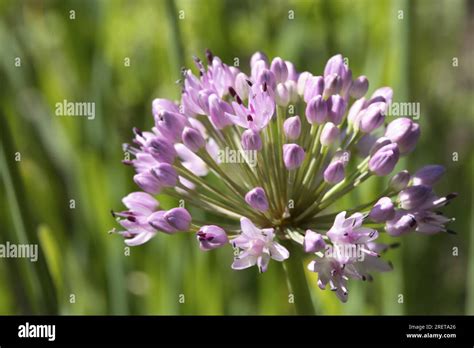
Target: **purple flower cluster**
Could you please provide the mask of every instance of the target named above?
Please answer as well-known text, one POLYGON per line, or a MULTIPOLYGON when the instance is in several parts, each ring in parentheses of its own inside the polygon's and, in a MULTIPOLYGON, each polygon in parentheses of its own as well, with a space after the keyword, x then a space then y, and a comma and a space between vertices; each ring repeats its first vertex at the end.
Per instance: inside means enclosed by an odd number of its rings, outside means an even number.
POLYGON ((363 227, 364 217, 361 213, 356 213, 347 218, 344 210, 336 216, 334 223, 325 236, 328 240, 327 245, 324 241, 322 236, 310 230, 306 231, 304 242, 306 247, 304 251, 316 252, 317 258, 308 264, 308 270, 318 273, 318 285, 321 289, 325 289, 329 283, 329 289, 335 292, 338 297, 341 301, 346 302, 348 294, 347 281, 349 278, 361 280, 371 280, 370 272, 376 271, 381 272, 390 271, 392 268, 390 263, 386 262, 379 258, 379 252, 388 249, 388 245, 373 242, 378 238, 378 233, 375 229, 363 227), (326 252, 323 254, 319 253, 322 249, 326 252))
POLYGON ((290 257, 290 251, 297 247, 316 257, 307 267, 318 274, 318 285, 322 290, 329 286, 343 302, 347 300, 347 283, 349 279, 370 280, 372 271, 391 271, 391 265, 380 258, 380 253, 388 249, 388 244, 375 241, 380 238, 396 237, 412 231, 428 234, 448 231, 447 224, 453 220, 442 215, 439 208, 448 203, 456 194, 438 197, 431 188, 443 176, 443 166, 429 165, 411 175, 404 169, 391 178, 386 189, 373 200, 341 209, 342 198, 367 180, 380 180, 394 171, 400 158, 414 151, 420 135, 420 126, 405 116, 387 122, 387 112, 394 96, 390 87, 377 88, 368 98, 369 82, 366 76, 354 77, 341 54, 329 59, 321 77, 308 72, 298 72, 293 64, 278 57, 270 61, 263 53, 257 52, 252 56, 248 75, 236 67, 227 65, 206 50, 207 64, 194 57, 197 75, 189 69, 183 71, 181 97, 179 101, 155 99, 152 104, 154 124, 150 131, 134 130, 133 144, 125 144, 123 150, 134 157, 123 162, 135 169, 134 182, 143 191, 130 193, 122 200, 128 210, 113 213, 124 230, 119 232, 128 245, 139 245, 148 241, 158 232, 173 234, 180 231, 194 232, 200 248, 205 251, 231 245, 235 250, 232 268, 238 270, 254 266, 265 273, 271 259, 282 262, 290 257), (156 195, 168 195, 180 201, 179 207, 160 210, 156 195), (205 216, 204 221, 192 216, 197 216, 205 216))

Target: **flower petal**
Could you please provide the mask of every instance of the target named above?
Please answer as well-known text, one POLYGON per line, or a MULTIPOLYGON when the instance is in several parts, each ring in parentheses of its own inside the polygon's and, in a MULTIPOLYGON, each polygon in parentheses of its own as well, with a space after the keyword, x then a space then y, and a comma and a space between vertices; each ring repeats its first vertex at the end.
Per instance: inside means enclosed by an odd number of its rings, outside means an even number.
POLYGON ((248 268, 256 264, 257 262, 257 257, 250 255, 247 256, 242 258, 238 258, 234 260, 233 264, 231 265, 232 269, 239 270, 248 268))
POLYGON ((272 260, 273 259, 277 261, 283 261, 289 258, 290 254, 288 250, 283 246, 276 242, 273 242, 269 249, 272 260))

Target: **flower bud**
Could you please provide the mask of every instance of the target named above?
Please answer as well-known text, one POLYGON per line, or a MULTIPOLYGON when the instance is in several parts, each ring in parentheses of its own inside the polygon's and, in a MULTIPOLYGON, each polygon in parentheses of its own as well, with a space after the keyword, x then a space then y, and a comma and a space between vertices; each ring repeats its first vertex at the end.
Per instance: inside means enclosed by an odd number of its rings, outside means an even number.
POLYGON ((308 229, 306 231, 303 243, 303 248, 306 253, 314 253, 320 251, 325 250, 326 244, 323 239, 322 235, 313 231, 308 229))
POLYGON ((408 171, 407 170, 403 170, 398 173, 392 177, 389 184, 389 188, 395 191, 396 192, 398 192, 406 188, 409 182, 411 177, 408 171))
POLYGON ((291 80, 287 80, 284 84, 288 91, 289 97, 289 103, 294 103, 298 101, 297 85, 295 81, 291 80))
POLYGON ((385 134, 386 138, 387 137, 398 144, 401 153, 404 154, 411 152, 415 147, 420 135, 420 128, 418 124, 414 123, 411 119, 407 118, 399 118, 388 124, 385 134))
POLYGON ((176 228, 175 228, 168 223, 164 217, 164 216, 166 212, 167 211, 161 210, 150 215, 147 220, 150 226, 151 226, 155 229, 165 233, 171 234, 177 232, 176 228))
POLYGON ((161 186, 169 187, 176 186, 178 176, 173 166, 167 163, 159 163, 159 164, 151 169, 151 172, 153 175, 159 182, 161 186))
POLYGON ((369 82, 366 76, 360 76, 353 81, 349 91, 351 97, 355 98, 356 99, 362 98, 367 92, 369 86, 369 82))
POLYGON ((400 201, 400 205, 402 209, 409 210, 415 209, 421 206, 425 203, 431 198, 433 197, 433 192, 431 188, 423 185, 417 186, 411 186, 401 191, 398 196, 398 200, 400 201))
POLYGON ((298 168, 302 163, 304 159, 305 155, 303 148, 296 144, 284 144, 283 147, 283 158, 285 166, 288 170, 292 170, 298 168))
POLYGON ((345 73, 345 70, 347 70, 347 68, 344 63, 343 57, 341 54, 337 54, 330 58, 326 64, 324 71, 324 77, 328 76, 332 74, 336 74, 342 77, 345 73))
POLYGON ((392 141, 389 139, 385 137, 381 137, 377 139, 376 139, 374 143, 372 145, 369 152, 370 156, 372 156, 381 148, 387 145, 392 144, 392 141))
POLYGON ((221 227, 213 225, 205 225, 200 228, 196 235, 198 241, 199 241, 201 250, 206 251, 218 248, 223 246, 229 243, 229 241, 226 232, 221 227))
POLYGON ((332 95, 340 93, 342 86, 342 81, 340 76, 336 74, 330 74, 330 75, 324 77, 324 97, 326 98, 332 95))
POLYGON ((241 138, 242 148, 245 150, 253 150, 260 151, 262 148, 262 141, 259 132, 256 131, 251 129, 246 129, 242 134, 241 138))
POLYGON ((348 123, 354 125, 354 129, 359 129, 360 117, 363 112, 362 110, 363 110, 365 102, 365 98, 360 98, 353 103, 349 110, 347 118, 348 119, 348 123))
POLYGON ((245 201, 253 208, 262 212, 266 212, 267 211, 269 207, 267 198, 264 189, 260 187, 256 187, 250 191, 245 195, 245 201))
POLYGON ((420 185, 433 186, 443 176, 446 171, 444 167, 440 165, 427 165, 418 170, 413 176, 413 185, 420 185))
POLYGON ((270 69, 273 73, 276 79, 277 84, 278 83, 284 83, 288 78, 288 69, 286 64, 284 60, 279 57, 275 57, 272 61, 270 69))
POLYGON ((312 74, 306 71, 300 74, 297 81, 297 94, 303 97, 305 93, 306 88, 306 84, 309 78, 312 77, 312 74))
POLYGON ((399 236, 407 233, 414 230, 417 225, 417 222, 415 218, 412 214, 403 212, 398 210, 395 215, 394 219, 390 220, 386 222, 385 229, 388 234, 392 236, 399 236))
POLYGON ((196 152, 200 149, 205 146, 205 140, 202 135, 201 132, 193 128, 187 127, 185 127, 182 134, 182 140, 185 146, 191 150, 191 151, 196 152))
POLYGON ((248 98, 250 87, 247 81, 249 80, 248 76, 241 72, 239 73, 238 73, 235 79, 235 90, 237 94, 242 100, 246 100, 248 98))
POLYGON ((337 160, 332 162, 331 162, 325 170, 324 173, 324 181, 331 184, 335 184, 340 182, 344 179, 345 175, 344 166, 343 162, 341 160, 337 160))
POLYGON ((257 78, 257 84, 262 86, 265 84, 270 88, 275 91, 277 81, 276 80, 274 73, 270 70, 266 69, 263 69, 260 73, 257 78))
POLYGON ((343 98, 339 95, 332 95, 328 100, 328 120, 330 121, 336 125, 340 124, 343 118, 346 108, 346 103, 343 98))
POLYGON ((262 60, 257 60, 254 65, 251 65, 251 73, 252 81, 256 82, 259 76, 263 70, 268 69, 268 64, 266 61, 262 60))
POLYGON ((210 119, 214 126, 218 129, 222 129, 232 124, 232 122, 225 114, 226 112, 232 114, 234 113, 230 105, 223 101, 218 98, 214 93, 209 96, 209 109, 210 119))
POLYGON ((163 162, 172 164, 174 161, 177 155, 176 151, 172 143, 171 143, 166 139, 158 136, 149 139, 146 143, 145 147, 147 151, 151 154, 154 159, 159 162, 163 162))
POLYGON ((381 87, 374 91, 374 92, 371 97, 366 106, 373 103, 378 102, 384 102, 388 105, 391 104, 393 96, 393 92, 392 88, 388 87, 381 87))
POLYGON ((307 121, 311 124, 315 123, 320 124, 324 123, 326 119, 328 111, 327 103, 323 99, 321 95, 317 95, 312 99, 308 102, 306 109, 306 115, 307 121))
POLYGON ((304 101, 307 103, 313 98, 317 96, 321 96, 323 94, 324 88, 324 78, 320 76, 311 76, 310 78, 309 76, 305 86, 304 95, 304 101))
POLYGON ((289 61, 285 61, 286 67, 287 65, 288 75, 288 80, 294 81, 296 84, 296 82, 298 78, 298 74, 295 67, 293 63, 289 61))
POLYGON ((277 105, 285 107, 287 106, 290 100, 290 97, 288 89, 287 89, 285 84, 279 83, 276 88, 275 93, 275 100, 277 105))
POLYGON ((394 168, 398 161, 399 157, 399 152, 397 144, 389 144, 382 147, 375 152, 371 157, 368 164, 370 170, 374 173, 379 176, 384 176, 389 174, 394 168))
POLYGON ((153 194, 158 194, 161 190, 162 185, 158 179, 149 171, 148 171, 136 174, 133 178, 134 182, 143 190, 148 193, 153 194))
POLYGON ((178 231, 185 231, 189 230, 190 224, 192 218, 188 211, 184 208, 178 207, 180 208, 174 208, 167 211, 163 216, 167 223, 171 226, 178 231))
POLYGON ((338 127, 336 126, 331 122, 327 122, 324 126, 321 135, 320 139, 321 145, 325 146, 329 146, 338 138, 340 131, 338 127))
POLYGON ((257 51, 257 52, 254 53, 251 58, 250 65, 253 69, 253 67, 257 62, 261 60, 263 61, 265 65, 268 65, 268 57, 262 52, 257 51))
POLYGON ((286 136, 289 140, 293 140, 297 139, 300 135, 301 131, 301 121, 299 116, 294 116, 285 120, 284 124, 283 125, 284 132, 286 136))
POLYGON ((342 90, 338 93, 342 96, 343 96, 346 101, 349 99, 349 94, 350 88, 352 84, 352 73, 351 69, 348 69, 346 65, 346 69, 343 71, 343 75, 341 77, 342 84, 341 89, 342 90))
POLYGON ((366 110, 365 109, 360 117, 359 129, 365 133, 370 133, 382 125, 384 121, 384 117, 383 112, 380 107, 371 105, 366 110))
POLYGON ((376 222, 384 222, 388 220, 392 220, 395 216, 395 207, 393 203, 389 197, 381 197, 377 202, 372 209, 369 214, 369 218, 376 222))
POLYGON ((155 123, 157 128, 164 137, 171 141, 175 141, 180 138, 181 134, 186 123, 186 117, 181 114, 167 111, 163 109, 155 118, 155 123))

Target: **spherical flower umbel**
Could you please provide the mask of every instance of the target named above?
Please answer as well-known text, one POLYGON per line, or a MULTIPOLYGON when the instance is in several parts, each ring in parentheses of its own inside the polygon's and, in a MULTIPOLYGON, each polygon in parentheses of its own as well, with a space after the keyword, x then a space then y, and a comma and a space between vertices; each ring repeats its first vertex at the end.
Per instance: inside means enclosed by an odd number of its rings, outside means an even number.
MULTIPOLYGON (((134 246, 148 242, 157 234, 193 233, 202 251, 211 251, 218 248, 234 248, 233 270, 240 270, 256 266, 260 272, 266 272, 271 260, 284 263, 290 283, 301 276, 292 277, 290 272, 302 272, 290 258, 302 258, 302 252, 313 254, 314 258, 307 266, 309 270, 318 273, 318 285, 320 289, 331 288, 342 302, 348 301, 349 281, 370 280, 374 272, 391 271, 391 265, 380 257, 380 252, 389 250, 388 244, 378 243, 379 239, 395 238, 413 232, 424 234, 452 232, 447 226, 453 219, 444 216, 440 210, 456 196, 455 192, 440 197, 433 188, 447 170, 441 165, 428 165, 412 173, 399 167, 399 159, 414 150, 421 133, 419 125, 407 117, 391 119, 387 126, 386 113, 393 97, 392 89, 386 86, 378 88, 368 97, 369 80, 362 75, 354 79, 344 57, 339 54, 329 58, 323 73, 298 72, 294 64, 279 57, 269 60, 265 54, 258 52, 251 57, 250 71, 241 71, 224 63, 221 59, 206 51, 207 64, 198 58, 194 59, 197 70, 183 69, 181 98, 176 101, 158 98, 152 102, 152 115, 149 131, 134 130, 133 144, 124 144, 124 150, 133 157, 122 162, 135 170, 133 180, 141 191, 132 192, 122 200, 128 210, 112 213, 122 227, 117 233, 123 236, 127 245, 134 246), (349 207, 345 197, 369 180, 378 181, 386 187, 377 194, 349 207), (157 199, 158 194, 174 198, 175 206, 168 209, 161 208, 157 199)), ((366 197, 366 192, 355 197, 366 197)))

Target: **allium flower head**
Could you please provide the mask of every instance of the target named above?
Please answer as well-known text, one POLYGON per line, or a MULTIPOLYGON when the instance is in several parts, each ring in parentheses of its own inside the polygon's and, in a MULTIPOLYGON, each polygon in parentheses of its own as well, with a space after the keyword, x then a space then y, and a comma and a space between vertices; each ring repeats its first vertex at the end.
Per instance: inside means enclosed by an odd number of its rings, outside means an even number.
POLYGON ((450 231, 447 226, 453 219, 441 215, 440 209, 455 197, 454 193, 443 196, 436 194, 433 187, 446 171, 443 166, 429 165, 413 173, 398 167, 400 158, 414 150, 421 133, 419 125, 407 117, 392 119, 388 124, 385 116, 393 97, 393 90, 385 85, 368 94, 369 82, 365 75, 354 78, 343 56, 339 54, 329 59, 323 72, 299 72, 294 64, 279 57, 271 59, 259 51, 250 58, 250 71, 241 71, 226 64, 207 49, 206 62, 194 57, 196 69, 184 69, 181 81, 182 95, 177 101, 160 98, 153 100, 149 131, 134 130, 133 144, 124 144, 124 150, 134 157, 123 162, 135 170, 133 180, 142 192, 133 192, 122 199, 127 210, 113 213, 123 230, 117 231, 129 246, 143 244, 157 234, 193 233, 203 251, 234 247, 235 258, 231 266, 236 271, 256 266, 260 272, 265 272, 271 259, 289 265, 296 264, 286 259, 301 257, 301 251, 314 255, 307 268, 318 274, 318 287, 332 289, 341 301, 348 301, 349 280, 371 280, 373 272, 385 272, 393 268, 379 256, 390 248, 377 240, 396 237, 412 232, 428 234, 450 231), (348 207, 345 195, 363 185, 367 180, 378 181, 387 187, 376 194, 348 207), (175 208, 161 209, 157 200, 158 193, 177 199, 175 208))

